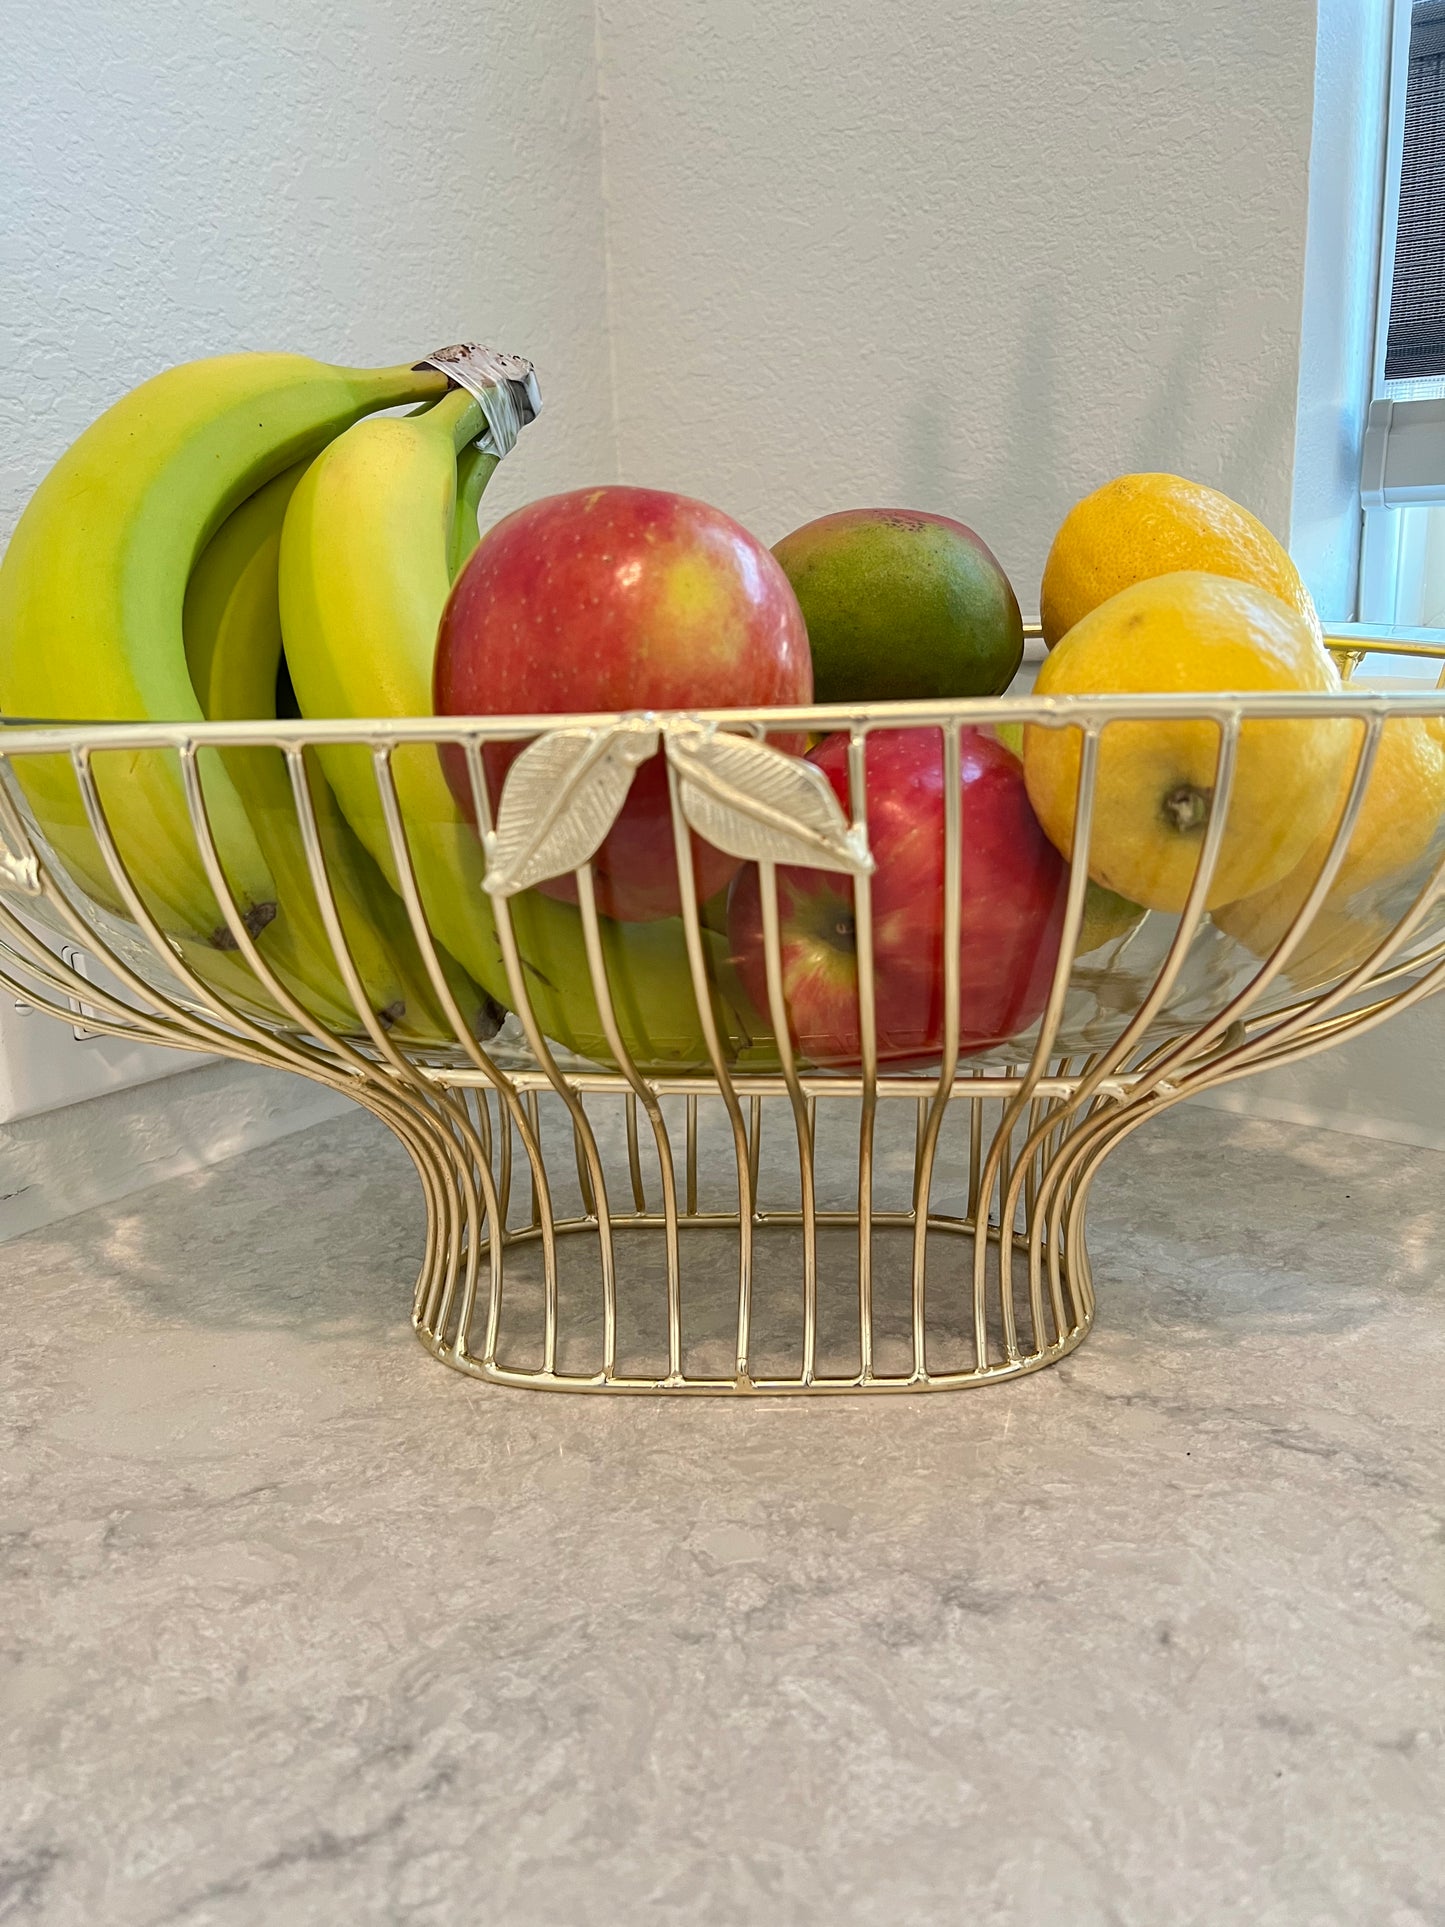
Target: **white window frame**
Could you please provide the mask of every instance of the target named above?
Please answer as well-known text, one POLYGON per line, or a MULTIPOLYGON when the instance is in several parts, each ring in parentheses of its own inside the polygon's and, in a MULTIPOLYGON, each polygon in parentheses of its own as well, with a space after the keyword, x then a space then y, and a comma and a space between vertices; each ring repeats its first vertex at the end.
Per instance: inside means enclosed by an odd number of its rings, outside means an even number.
POLYGON ((1289 545, 1327 625, 1357 618, 1361 528, 1360 466, 1376 342, 1391 26, 1396 16, 1394 0, 1318 0, 1315 81, 1289 545))

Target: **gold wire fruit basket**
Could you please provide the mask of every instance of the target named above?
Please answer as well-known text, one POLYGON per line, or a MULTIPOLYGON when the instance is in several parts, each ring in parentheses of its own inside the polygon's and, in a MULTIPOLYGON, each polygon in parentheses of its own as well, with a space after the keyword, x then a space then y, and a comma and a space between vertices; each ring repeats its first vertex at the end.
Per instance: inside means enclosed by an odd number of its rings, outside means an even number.
MULTIPOLYGON (((489 1382, 561 1391, 737 1395, 922 1391, 979 1385, 1039 1370, 1077 1347, 1095 1316, 1085 1214, 1101 1163, 1138 1125, 1191 1095, 1301 1058, 1371 1028, 1445 983, 1445 846, 1438 826, 1408 863, 1341 910, 1335 891, 1388 730, 1445 714, 1439 689, 1385 694, 1357 679, 1330 696, 1035 698, 740 713, 335 723, 23 725, 0 728, 0 984, 26 1005, 102 1033, 289 1069, 354 1098, 397 1134, 421 1176, 428 1221, 412 1319, 423 1345, 449 1366, 489 1382), (957 774, 967 732, 1012 724, 1077 732, 1075 831, 1056 960, 1028 1029, 980 1048, 960 1024, 960 954, 968 919, 957 858, 969 825, 957 774), (937 731, 945 760, 939 1029, 926 1061, 894 1061, 880 1044, 867 755, 870 739, 898 730, 937 731), (1101 751, 1113 726, 1203 722, 1218 736, 1210 813, 1183 908, 1141 917, 1082 954, 1101 751), (1325 718, 1349 720, 1355 747, 1343 807, 1317 872, 1280 927, 1248 949, 1209 908, 1243 742, 1254 732, 1325 718), (284 764, 310 892, 350 1014, 319 998, 230 884, 207 804, 207 768, 239 752, 284 764), (792 1042, 778 907, 779 872, 803 864, 848 877, 856 923, 856 1060, 812 1062, 792 1042), (356 956, 319 795, 337 756, 365 761, 374 780, 380 857, 425 974, 426 1015, 376 1005, 356 956), (592 861, 641 761, 663 755, 681 913, 658 924, 615 925, 599 913, 592 861), (482 887, 427 897, 415 853, 437 826, 407 817, 399 772, 443 752, 469 773, 482 887), (765 993, 748 1003, 720 920, 695 899, 696 838, 757 867, 765 993), (169 760, 185 807, 158 859, 153 826, 125 821, 125 774, 143 757, 169 760), (164 862, 199 864, 215 900, 213 930, 176 929, 154 881, 164 862), (847 809, 796 753, 809 735, 847 737, 847 809), (445 951, 441 934, 491 948, 481 996, 445 951), (524 743, 493 814, 483 752, 524 743), (63 962, 56 939, 98 959, 105 983, 63 962), (537 894, 563 877, 570 902, 537 894)), ((1348 677, 1373 651, 1418 657, 1432 679, 1445 648, 1333 639, 1348 677)))

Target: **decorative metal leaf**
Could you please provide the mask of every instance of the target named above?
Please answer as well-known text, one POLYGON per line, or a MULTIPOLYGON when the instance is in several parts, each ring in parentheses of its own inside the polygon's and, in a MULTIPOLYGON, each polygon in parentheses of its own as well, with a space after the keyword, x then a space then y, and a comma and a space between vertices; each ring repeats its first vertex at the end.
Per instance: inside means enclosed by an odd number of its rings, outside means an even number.
POLYGON ((717 848, 737 857, 861 874, 871 873, 874 865, 862 827, 850 827, 831 785, 817 767, 756 740, 696 725, 672 724, 666 730, 666 752, 679 777, 683 813, 692 829, 717 848))
POLYGON ((508 897, 545 880, 577 868, 594 854, 618 817, 637 767, 657 752, 659 731, 653 723, 638 719, 599 729, 561 729, 541 735, 520 754, 507 774, 495 829, 485 839, 487 866, 485 888, 494 896, 508 897))

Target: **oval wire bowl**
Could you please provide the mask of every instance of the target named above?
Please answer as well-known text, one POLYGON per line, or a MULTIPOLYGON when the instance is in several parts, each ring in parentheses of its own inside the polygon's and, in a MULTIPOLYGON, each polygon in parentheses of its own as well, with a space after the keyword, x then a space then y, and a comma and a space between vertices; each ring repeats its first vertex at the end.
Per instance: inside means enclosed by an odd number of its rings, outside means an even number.
MULTIPOLYGON (((428 1230, 412 1314, 420 1340, 447 1365, 494 1383, 573 1391, 741 1394, 892 1392, 973 1386, 1038 1370, 1077 1347, 1095 1314, 1084 1214, 1102 1160, 1142 1122, 1196 1092, 1288 1063, 1371 1028, 1445 983, 1445 849, 1440 832, 1420 859, 1350 909, 1359 938, 1331 961, 1310 938, 1347 850, 1386 726, 1409 715, 1445 719, 1445 693, 1374 691, 1355 680, 1332 696, 1033 698, 672 715, 199 725, 7 723, 0 731, 0 985, 34 1009, 105 1034, 290 1069, 350 1096, 385 1122, 409 1151, 425 1190, 428 1230), (1027 1032, 970 1057, 959 1024, 961 731, 1011 721, 1080 731, 1075 843, 1062 942, 1043 1013, 1027 1032), (1263 956, 1249 954, 1206 915, 1244 725, 1327 715, 1360 724, 1347 802, 1314 888, 1263 956), (924 1067, 880 1062, 865 777, 869 735, 924 726, 941 732, 945 771, 942 1038, 924 1067), (1110 723, 1186 719, 1217 727, 1214 800, 1187 903, 1078 958, 1100 741, 1110 723), (283 758, 312 904, 349 1009, 312 997, 229 885, 206 795, 217 753, 241 748, 283 758), (819 866, 852 872, 856 917, 860 1051, 851 1065, 812 1065, 788 1041, 775 872, 807 845, 819 866), (426 1013, 374 1009, 338 897, 334 840, 316 803, 321 762, 347 754, 370 769, 378 850, 424 974, 426 1013), (656 925, 618 925, 599 915, 591 860, 642 755, 664 754, 683 915, 656 925), (693 833, 759 865, 769 1010, 749 1012, 720 934, 694 902, 693 833), (466 761, 481 838, 445 901, 419 881, 416 840, 434 834, 403 808, 406 775, 447 744, 466 761), (169 759, 183 800, 167 859, 204 876, 215 901, 213 929, 177 929, 158 896, 155 827, 128 820, 126 780, 145 757, 169 759), (832 816, 766 739, 847 731, 851 807, 832 816), (543 755, 513 767, 494 822, 480 758, 487 744, 542 740, 543 755), (493 949, 479 1000, 441 949, 474 924, 493 949), (576 907, 539 900, 536 882, 571 872, 576 907), (101 983, 61 959, 56 936, 99 959, 101 983)), ((1413 657, 1433 679, 1445 646, 1331 638, 1348 675, 1372 654, 1413 657)))

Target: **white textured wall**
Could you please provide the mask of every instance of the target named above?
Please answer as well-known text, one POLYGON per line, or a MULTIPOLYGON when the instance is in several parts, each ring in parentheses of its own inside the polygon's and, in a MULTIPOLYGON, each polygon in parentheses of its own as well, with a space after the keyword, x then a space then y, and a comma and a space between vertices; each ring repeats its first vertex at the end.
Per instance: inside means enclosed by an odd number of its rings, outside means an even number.
POLYGON ((296 1075, 233 1062, 211 1061, 193 1069, 194 1058, 175 1054, 180 1073, 156 1082, 113 1091, 61 1110, 0 1124, 0 1242, 165 1180, 211 1166, 349 1110, 351 1099, 296 1075))
MULTIPOLYGON (((879 501, 934 508, 974 521, 1002 555, 1029 610, 1052 527, 1076 495, 1128 467, 1174 467, 1225 487, 1284 533, 1291 505, 1315 44, 1314 0, 1044 0, 1030 8, 932 0, 887 10, 864 0, 724 0, 706 9, 674 0, 504 0, 463 15, 380 0, 58 1, 10 11, 1 70, 0 538, 51 458, 113 394, 171 360, 234 347, 282 345, 356 361, 392 359, 472 333, 535 356, 549 407, 492 490, 493 514, 538 492, 610 476, 691 490, 732 510, 769 540, 826 508, 879 501)), ((1322 1115, 1431 1140, 1438 1046, 1433 1010, 1322 1064, 1243 1087, 1243 1102, 1322 1115)), ((1331 397, 1319 383, 1300 447, 1347 466, 1331 397)), ((1340 575, 1314 505, 1299 497, 1311 568, 1340 575)), ((261 1131, 276 1125, 281 1079, 264 1095, 236 1086, 261 1131)), ((149 1144, 166 1087, 122 1127, 149 1144)), ((1336 122, 1364 85, 1340 83, 1325 102, 1336 122)), ((1327 21, 1354 19, 1367 0, 1327 0, 1327 21)), ((1337 386, 1351 352, 1345 329, 1329 351, 1337 386)))
POLYGON ((1445 994, 1436 994, 1418 1007, 1391 1017, 1370 1033, 1289 1066, 1220 1089, 1204 1100, 1222 1109, 1445 1151, 1445 1107, 1441 1093, 1441 1071, 1445 1058, 1445 994))
POLYGON ((498 0, 466 11, 375 0, 52 0, 7 9, 0 87, 4 302, 0 302, 0 540, 46 467, 102 406, 139 379, 179 359, 242 348, 287 348, 354 363, 391 362, 472 335, 531 355, 545 372, 548 413, 494 487, 499 504, 610 470, 612 458, 593 16, 589 0, 498 0))
MULTIPOLYGON (((598 0, 612 320, 622 476, 694 492, 731 510, 769 541, 826 509, 879 502, 935 509, 974 523, 999 553, 1029 614, 1052 532, 1071 501, 1114 473, 1169 468, 1222 487, 1288 536, 1330 616, 1352 614, 1352 502, 1374 282, 1356 266, 1371 248, 1379 172, 1362 150, 1378 133, 1383 93, 1381 0, 1039 0, 1034 6, 928 3, 882 9, 870 0, 731 0, 703 9, 672 0, 598 0), (1311 236, 1311 328, 1302 328, 1312 144, 1324 192, 1311 236), (1315 112, 1316 28, 1325 65, 1315 112), (1297 408, 1302 472, 1295 488, 1297 408)), ((1432 1145, 1445 1144, 1438 1080, 1445 1024, 1445 996, 1354 1045, 1233 1088, 1222 1101, 1243 1109, 1432 1145)))
POLYGON ((611 288, 624 477, 692 490, 734 511, 768 540, 826 508, 880 502, 931 508, 974 521, 1001 555, 1029 611, 1052 529, 1077 495, 1123 469, 1173 467, 1228 489, 1283 533, 1289 518, 1315 35, 1313 0, 1040 0, 1035 6, 931 3, 882 9, 871 0, 733 0, 703 9, 671 0, 601 0, 611 288))
MULTIPOLYGON (((371 0, 48 0, 6 9, 0 101, 0 544, 47 466, 102 407, 135 382, 180 359, 241 348, 290 348, 339 361, 392 362, 471 335, 533 355, 543 372, 547 411, 492 486, 489 511, 613 471, 593 8, 588 0, 503 0, 465 11, 371 0)), ((295 1077, 221 1065, 0 1128, 0 1237, 260 1142, 328 1113, 338 1101, 295 1077)), ((57 1056, 86 1050, 58 1023, 51 1042, 57 1056)), ((6 1013, 0 999, 0 1052, 10 1027, 43 1021, 6 1013)))

